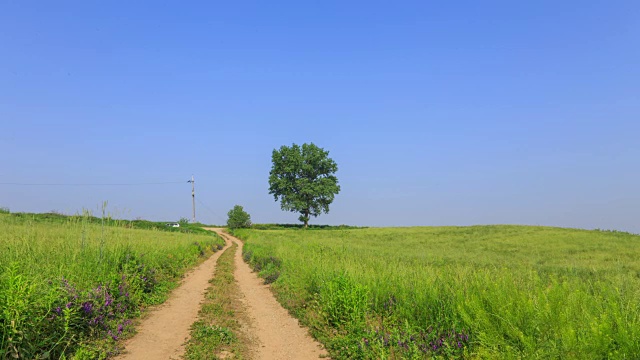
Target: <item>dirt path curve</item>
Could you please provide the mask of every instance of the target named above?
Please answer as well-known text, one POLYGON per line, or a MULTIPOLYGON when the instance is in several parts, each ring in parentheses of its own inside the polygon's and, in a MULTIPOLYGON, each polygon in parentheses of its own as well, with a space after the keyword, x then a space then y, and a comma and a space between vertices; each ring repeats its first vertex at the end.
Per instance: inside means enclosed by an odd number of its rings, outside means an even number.
POLYGON ((309 335, 307 330, 299 325, 298 320, 292 317, 276 300, 270 290, 268 285, 263 285, 263 280, 258 277, 242 259, 243 242, 219 229, 211 229, 220 235, 227 241, 232 241, 239 244, 235 256, 236 266, 235 277, 244 296, 243 302, 247 308, 247 312, 252 322, 251 327, 252 335, 258 339, 259 344, 254 344, 255 359, 266 360, 272 360, 294 359, 298 360, 313 359, 327 356, 326 351, 309 335))
POLYGON ((180 286, 173 291, 166 302, 152 310, 142 321, 138 328, 138 333, 132 338, 125 342, 125 353, 115 358, 121 360, 152 359, 179 359, 184 353, 184 344, 189 336, 191 326, 198 318, 198 313, 200 309, 200 304, 204 301, 205 291, 210 285, 208 281, 213 277, 217 260, 220 256, 231 244, 229 240, 225 240, 226 244, 223 250, 217 252, 195 269, 186 275, 180 286))

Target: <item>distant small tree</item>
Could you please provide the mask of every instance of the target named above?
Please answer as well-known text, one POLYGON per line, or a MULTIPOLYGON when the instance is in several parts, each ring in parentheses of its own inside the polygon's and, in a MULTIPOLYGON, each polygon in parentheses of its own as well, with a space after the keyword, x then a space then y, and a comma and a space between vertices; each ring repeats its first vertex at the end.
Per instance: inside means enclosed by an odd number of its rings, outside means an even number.
POLYGON ((235 205, 228 213, 227 226, 232 229, 243 228, 247 228, 251 226, 251 222, 250 215, 245 211, 244 211, 243 207, 239 205, 235 205))
POLYGON ((335 175, 338 169, 336 162, 327 156, 330 153, 312 143, 301 146, 294 144, 290 147, 284 145, 278 150, 273 149, 272 158, 272 167, 269 178, 269 193, 274 195, 275 201, 281 200, 281 210, 301 213, 299 220, 307 227, 311 216, 316 217, 322 213, 329 213, 329 206, 333 201, 335 196, 341 190, 335 175))
POLYGON ((188 225, 190 221, 189 219, 185 217, 181 217, 179 221, 177 222, 182 226, 188 225))

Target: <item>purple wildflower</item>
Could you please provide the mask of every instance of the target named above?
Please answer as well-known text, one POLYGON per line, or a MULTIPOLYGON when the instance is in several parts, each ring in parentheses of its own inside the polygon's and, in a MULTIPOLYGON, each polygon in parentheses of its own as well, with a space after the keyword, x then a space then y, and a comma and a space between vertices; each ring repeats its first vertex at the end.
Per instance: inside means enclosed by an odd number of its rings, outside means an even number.
POLYGON ((109 293, 107 293, 109 292, 105 293, 105 307, 107 307, 111 305, 113 301, 109 293))
POLYGON ((86 314, 91 314, 91 313, 93 309, 93 304, 89 302, 84 302, 81 307, 82 311, 86 314))

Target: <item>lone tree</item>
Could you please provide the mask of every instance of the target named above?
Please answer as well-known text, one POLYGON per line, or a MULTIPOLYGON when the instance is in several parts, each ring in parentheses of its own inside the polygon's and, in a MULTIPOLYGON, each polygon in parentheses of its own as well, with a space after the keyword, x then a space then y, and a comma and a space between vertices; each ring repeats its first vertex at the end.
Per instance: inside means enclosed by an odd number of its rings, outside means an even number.
POLYGON ((244 211, 243 207, 239 205, 235 205, 234 208, 229 211, 227 215, 228 215, 227 226, 232 229, 241 228, 247 228, 251 226, 250 215, 244 211))
POLYGON ((281 200, 281 210, 301 213, 299 219, 307 229, 310 216, 318 217, 322 212, 329 213, 329 207, 340 190, 337 177, 335 175, 338 169, 335 161, 328 157, 329 152, 312 144, 305 144, 300 147, 293 143, 291 147, 283 146, 278 150, 274 149, 272 155, 272 167, 269 178, 269 193, 274 195, 275 201, 281 200))

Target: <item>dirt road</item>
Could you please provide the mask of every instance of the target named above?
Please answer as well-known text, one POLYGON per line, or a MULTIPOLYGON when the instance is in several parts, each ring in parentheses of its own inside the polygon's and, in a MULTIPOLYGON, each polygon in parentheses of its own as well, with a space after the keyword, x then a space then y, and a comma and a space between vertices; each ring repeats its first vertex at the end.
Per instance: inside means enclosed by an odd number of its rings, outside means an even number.
POLYGON ((134 337, 125 342, 125 353, 115 358, 121 360, 152 359, 178 359, 184 354, 184 344, 190 333, 190 326, 197 320, 200 305, 204 300, 205 291, 209 285, 209 280, 214 276, 215 266, 218 258, 232 244, 226 239, 225 249, 217 252, 191 272, 187 274, 178 288, 174 290, 167 301, 153 310, 145 317, 137 328, 138 332, 134 337))
POLYGON ((232 241, 239 244, 235 255, 236 265, 235 277, 244 296, 243 300, 252 323, 250 329, 252 338, 257 338, 257 344, 252 344, 254 357, 261 360, 304 359, 317 359, 328 354, 309 334, 307 330, 299 325, 298 321, 289 314, 276 300, 267 285, 263 285, 263 280, 258 277, 242 259, 243 242, 219 229, 210 229, 222 236, 227 242, 232 241))
POLYGON ((180 287, 175 290, 164 304, 151 311, 143 320, 136 335, 125 343, 125 352, 115 359, 121 360, 156 359, 179 359, 184 353, 184 343, 188 338, 191 324, 197 320, 198 312, 211 278, 214 274, 216 262, 222 253, 234 242, 239 244, 235 255, 236 269, 234 275, 243 295, 242 302, 250 319, 247 329, 246 338, 252 339, 253 344, 249 344, 251 357, 258 360, 313 359, 327 356, 326 351, 308 333, 275 299, 268 286, 263 284, 263 280, 258 277, 242 259, 243 242, 219 229, 209 228, 224 238, 226 243, 224 250, 216 253, 184 278, 180 287))

